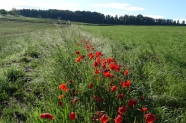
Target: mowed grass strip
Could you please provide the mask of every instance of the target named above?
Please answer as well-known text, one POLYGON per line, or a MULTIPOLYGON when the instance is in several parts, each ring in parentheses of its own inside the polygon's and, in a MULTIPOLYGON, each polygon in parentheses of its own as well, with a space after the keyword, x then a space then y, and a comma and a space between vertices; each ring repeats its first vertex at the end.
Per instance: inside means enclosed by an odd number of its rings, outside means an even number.
MULTIPOLYGON (((29 119, 29 115, 31 115, 30 111, 37 109, 40 103, 42 103, 41 99, 46 93, 50 89, 48 85, 49 82, 45 81, 45 78, 50 74, 45 74, 52 72, 51 68, 49 67, 51 62, 53 62, 51 55, 54 51, 54 46, 57 44, 61 44, 63 40, 59 31, 55 24, 49 23, 22 22, 16 21, 0 21, 0 116, 0 122, 25 122, 29 119)), ((60 25, 64 30, 67 26, 60 25)))

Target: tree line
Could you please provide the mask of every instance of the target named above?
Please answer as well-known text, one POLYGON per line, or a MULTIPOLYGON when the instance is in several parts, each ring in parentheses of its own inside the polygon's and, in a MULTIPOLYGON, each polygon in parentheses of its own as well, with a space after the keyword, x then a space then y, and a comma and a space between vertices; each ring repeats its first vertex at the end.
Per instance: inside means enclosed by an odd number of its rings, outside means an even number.
POLYGON ((15 15, 20 15, 28 17, 43 18, 60 19, 64 20, 68 20, 77 22, 90 23, 96 24, 121 25, 186 25, 185 22, 186 21, 179 22, 179 20, 167 19, 160 19, 162 18, 156 19, 149 17, 144 16, 140 14, 136 16, 132 15, 128 15, 126 14, 122 16, 116 16, 118 15, 113 16, 109 15, 105 15, 101 13, 88 11, 79 11, 61 10, 53 9, 45 10, 27 9, 17 9, 13 8, 13 9, 9 11, 3 10, 5 9, 0 9, 0 14, 3 15, 8 15, 6 14, 15 15))

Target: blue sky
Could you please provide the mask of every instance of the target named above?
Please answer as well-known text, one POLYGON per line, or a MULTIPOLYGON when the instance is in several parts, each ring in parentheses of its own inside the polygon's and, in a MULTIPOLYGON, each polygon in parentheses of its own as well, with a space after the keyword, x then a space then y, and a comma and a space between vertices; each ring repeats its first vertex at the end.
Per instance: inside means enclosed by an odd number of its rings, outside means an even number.
POLYGON ((0 9, 4 9, 9 10, 14 7, 18 9, 26 8, 33 9, 51 9, 70 10, 74 11, 77 10, 94 11, 99 12, 105 14, 109 14, 114 16, 117 14, 118 16, 127 14, 130 15, 135 15, 142 14, 142 15, 151 17, 156 18, 175 19, 174 20, 180 19, 178 20, 186 20, 186 13, 185 15, 186 9, 186 0, 0 0, 0 9))

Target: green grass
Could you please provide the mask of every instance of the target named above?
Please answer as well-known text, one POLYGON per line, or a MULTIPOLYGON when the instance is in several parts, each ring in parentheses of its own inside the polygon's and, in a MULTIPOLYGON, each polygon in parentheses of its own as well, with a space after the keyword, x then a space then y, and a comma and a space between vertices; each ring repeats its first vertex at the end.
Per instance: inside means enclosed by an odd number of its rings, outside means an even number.
MULTIPOLYGON (((137 99, 137 103, 136 107, 127 109, 126 115, 123 115, 125 122, 132 122, 136 120, 141 123, 145 122, 144 115, 140 110, 141 107, 148 107, 147 113, 151 112, 157 117, 155 122, 184 123, 186 120, 186 103, 185 99, 186 77, 185 79, 186 71, 185 67, 186 61, 186 41, 186 27, 140 26, 82 26, 79 28, 76 26, 56 25, 46 22, 51 20, 45 19, 46 23, 10 21, 0 21, 0 34, 1 38, 0 43, 0 116, 0 122, 33 122, 40 123, 49 121, 39 117, 41 113, 50 113, 55 116, 53 122, 57 123, 61 122, 65 123, 72 122, 69 118, 69 113, 73 111, 77 114, 76 122, 92 122, 92 118, 97 111, 104 111, 110 117, 109 122, 114 122, 114 118, 118 115, 118 108, 127 105, 128 101, 133 98, 137 99), (116 77, 112 79, 105 78, 103 74, 94 75, 95 68, 93 67, 94 61, 88 58, 88 53, 96 51, 100 51, 104 54, 102 58, 104 59, 112 57, 121 65, 121 72, 112 72, 116 77), (132 90, 120 87, 120 82, 124 81, 129 79, 131 80, 132 90), (94 46, 95 50, 87 51, 84 46, 85 45, 82 41, 82 37, 90 44, 94 46), (70 91, 66 94, 58 88, 60 84, 66 84, 70 91), (75 62, 78 55, 75 54, 76 51, 80 51, 80 55, 85 55, 85 58, 78 63, 75 62), (115 92, 111 92, 109 83, 112 81, 119 89, 115 92), (99 97, 105 100, 100 103, 95 101, 93 97, 95 94, 99 97), (124 94, 124 100, 118 101, 117 96, 120 92, 124 94), (123 72, 127 67, 129 70, 129 75, 124 77, 123 72), (140 95, 146 96, 146 102, 140 101, 140 95), (78 103, 72 104, 73 98, 78 98, 78 103), (60 94, 64 95, 64 99, 57 99, 60 94), (94 85, 92 89, 87 88, 90 83, 94 85), (59 101, 65 104, 62 106, 57 106, 59 101), (75 89, 78 94, 73 94, 75 89), (69 84, 69 80, 72 80, 72 84, 69 84)), ((31 18, 17 17, 12 19, 24 19, 33 19, 31 18)))

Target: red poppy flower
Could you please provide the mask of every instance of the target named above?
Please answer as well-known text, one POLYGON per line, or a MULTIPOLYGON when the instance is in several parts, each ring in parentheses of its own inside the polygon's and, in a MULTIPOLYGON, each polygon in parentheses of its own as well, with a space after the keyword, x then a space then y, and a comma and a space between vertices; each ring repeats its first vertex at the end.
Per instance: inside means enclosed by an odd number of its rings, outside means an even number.
POLYGON ((76 60, 76 62, 80 62, 81 58, 82 57, 78 57, 76 60))
POLYGON ((122 99, 124 96, 124 94, 119 94, 118 97, 120 99, 122 99))
POLYGON ((125 88, 126 87, 130 86, 131 83, 130 80, 128 80, 126 81, 121 83, 121 86, 125 88))
POLYGON ((108 115, 107 117, 105 113, 103 116, 102 114, 102 118, 101 116, 100 120, 102 123, 107 123, 109 118, 108 119, 108 115))
POLYGON ((150 113, 145 115, 145 119, 147 123, 153 123, 156 119, 156 117, 152 114, 150 113))
POLYGON ((79 62, 86 56, 82 55, 80 56, 76 59, 76 62, 79 62))
POLYGON ((153 60, 156 61, 157 59, 158 58, 154 57, 153 60))
POLYGON ((121 65, 115 65, 114 71, 115 70, 116 72, 120 72, 120 69, 121 65))
POLYGON ((94 63, 94 67, 97 67, 98 66, 98 62, 95 61, 94 63))
POLYGON ((54 118, 55 117, 51 114, 47 113, 42 113, 44 114, 40 114, 40 118, 43 119, 48 119, 53 120, 54 118))
POLYGON ((74 89, 73 92, 75 96, 78 92, 74 89))
POLYGON ((94 95, 94 100, 98 102, 100 102, 104 99, 98 97, 97 95, 94 95))
POLYGON ((124 107, 120 107, 118 111, 121 116, 127 109, 126 106, 122 106, 124 107))
POLYGON ((93 59, 94 55, 92 52, 87 55, 90 57, 88 58, 93 59))
POLYGON ((128 75, 129 72, 127 68, 124 72, 124 75, 128 75))
POLYGON ((72 80, 70 80, 72 79, 68 80, 68 84, 72 84, 72 80))
POLYGON ((101 64, 102 61, 100 57, 96 57, 96 62, 99 64, 101 64))
POLYGON ((119 88, 116 86, 112 86, 110 90, 113 92, 114 92, 119 88))
POLYGON ((98 57, 102 55, 100 51, 97 51, 96 53, 96 57, 98 57))
POLYGON ((146 106, 145 108, 144 106, 141 110, 142 112, 146 112, 147 110, 146 106))
POLYGON ((70 120, 72 120, 72 121, 76 119, 77 115, 73 112, 72 111, 69 115, 70 120))
POLYGON ((108 64, 112 63, 110 62, 115 62, 114 58, 108 58, 107 61, 108 64))
POLYGON ((114 70, 115 68, 115 64, 113 63, 112 62, 109 66, 111 70, 114 70))
POLYGON ((105 77, 110 78, 114 76, 109 72, 104 72, 105 77))
POLYGON ((109 85, 112 86, 113 86, 113 82, 110 82, 109 85))
POLYGON ((88 86, 89 90, 90 89, 93 87, 93 83, 90 83, 88 86))
POLYGON ((141 101, 142 100, 145 100, 145 97, 144 96, 140 96, 141 101))
POLYGON ((65 104, 62 102, 58 102, 58 106, 63 106, 65 104))
POLYGON ((62 99, 64 97, 63 93, 62 95, 60 95, 59 94, 58 99, 62 99))
POLYGON ((97 67, 94 73, 96 74, 99 74, 99 69, 97 67))
POLYGON ((134 107, 136 105, 137 101, 136 99, 131 99, 130 101, 129 99, 128 106, 130 107, 134 107))
POLYGON ((67 92, 69 91, 69 88, 66 87, 66 84, 62 84, 60 85, 59 86, 59 87, 62 91, 67 92))
POLYGON ((75 104, 78 100, 78 98, 74 98, 72 102, 72 104, 75 104))
POLYGON ((102 66, 103 69, 106 68, 106 62, 104 62, 103 61, 102 66))
POLYGON ((81 53, 78 51, 75 52, 76 56, 77 55, 81 53))
POLYGON ((123 119, 124 118, 120 115, 119 115, 114 119, 115 123, 121 123, 123 119))

